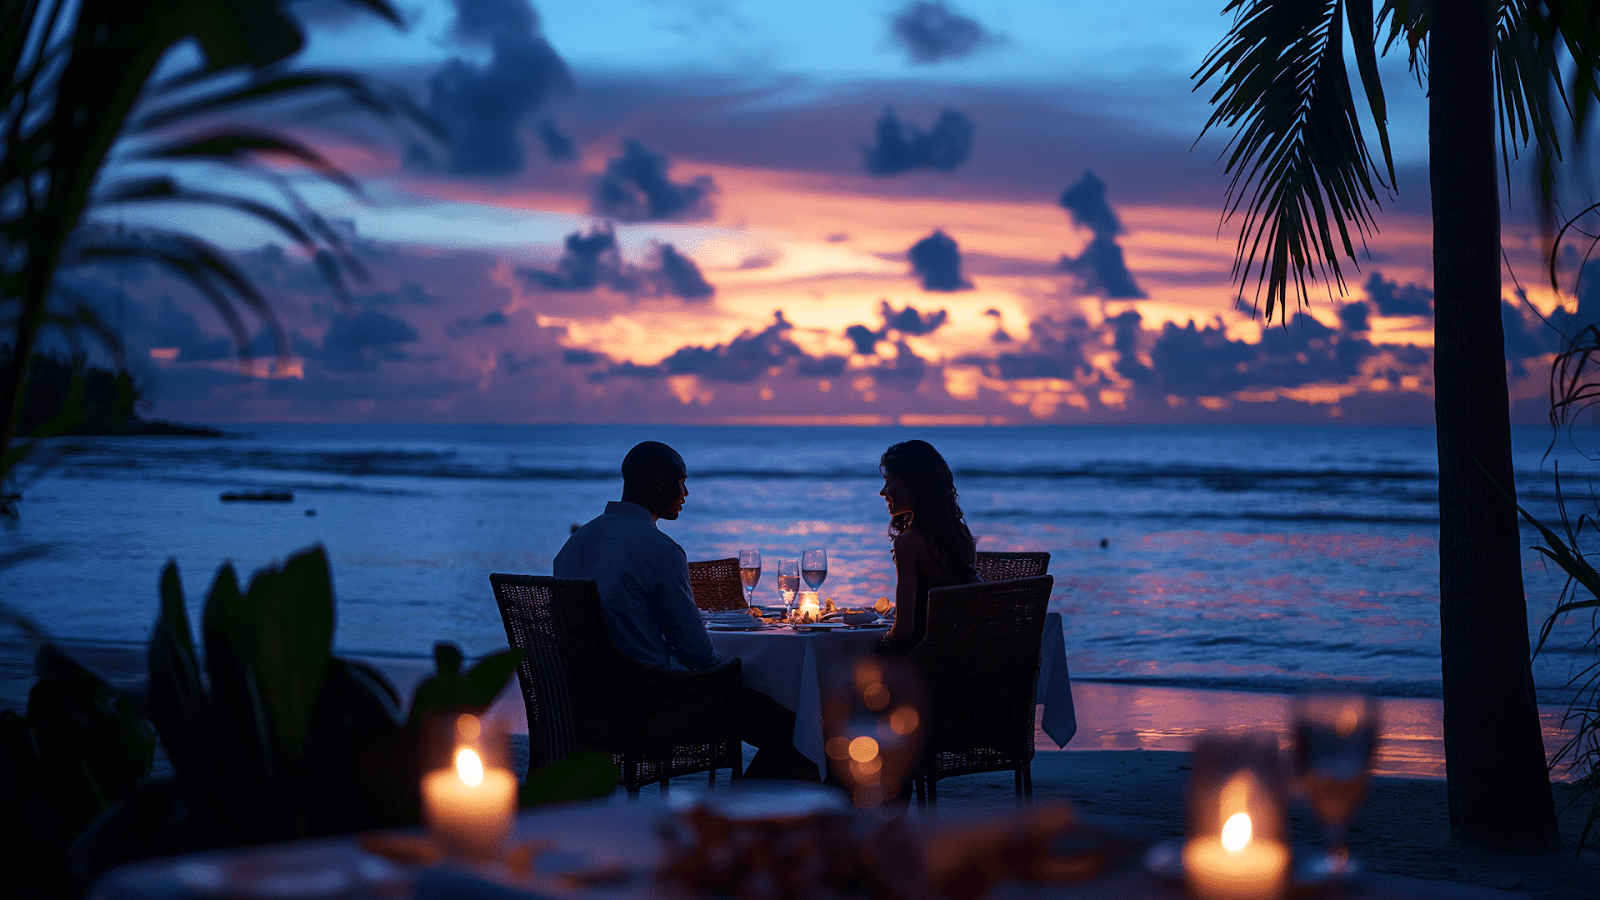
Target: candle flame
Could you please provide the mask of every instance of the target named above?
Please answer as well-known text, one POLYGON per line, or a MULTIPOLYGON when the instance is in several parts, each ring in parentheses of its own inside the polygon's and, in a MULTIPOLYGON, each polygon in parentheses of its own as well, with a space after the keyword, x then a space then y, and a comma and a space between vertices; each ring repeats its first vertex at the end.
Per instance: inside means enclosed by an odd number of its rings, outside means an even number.
POLYGON ((461 781, 470 786, 476 786, 482 783, 484 776, 483 764, 478 754, 470 748, 460 748, 457 753, 455 759, 456 771, 461 781))
POLYGON ((1252 838, 1252 824, 1248 813, 1239 812, 1229 817, 1226 821, 1221 832, 1221 842, 1225 850, 1230 853, 1237 853, 1244 849, 1250 842, 1252 838))

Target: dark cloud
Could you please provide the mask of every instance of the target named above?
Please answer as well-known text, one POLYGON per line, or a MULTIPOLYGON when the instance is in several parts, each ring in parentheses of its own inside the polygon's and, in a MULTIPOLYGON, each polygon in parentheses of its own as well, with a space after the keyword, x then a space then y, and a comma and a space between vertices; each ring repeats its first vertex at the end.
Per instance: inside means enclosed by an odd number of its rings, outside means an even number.
POLYGON ((885 329, 897 331, 904 335, 919 336, 931 334, 948 321, 948 311, 941 309, 935 312, 923 314, 909 304, 901 310, 895 311, 885 299, 881 302, 880 313, 883 317, 885 329))
POLYGON ((179 352, 177 359, 182 362, 214 361, 231 357, 234 351, 233 342, 226 337, 206 335, 193 315, 176 304, 171 297, 163 295, 158 303, 154 318, 144 327, 142 336, 152 347, 177 348, 179 352))
POLYGON ((875 354, 877 343, 888 339, 892 331, 901 335, 921 336, 933 333, 948 321, 948 313, 944 309, 929 313, 922 313, 909 304, 901 310, 894 310, 887 300, 881 300, 879 312, 883 322, 882 327, 875 331, 859 324, 849 326, 845 331, 845 337, 853 343, 857 354, 870 355, 875 354))
POLYGON ((1432 312, 1433 290, 1414 284, 1399 285, 1395 282, 1384 279, 1380 272, 1374 271, 1364 286, 1369 300, 1376 309, 1377 314, 1384 316, 1430 316, 1432 312))
POLYGON ((939 230, 935 230, 932 234, 913 245, 907 252, 913 271, 921 280, 925 291, 951 292, 970 289, 972 285, 961 277, 961 261, 958 243, 939 230))
POLYGON ((597 227, 587 235, 576 231, 565 238, 564 250, 553 271, 526 267, 516 269, 516 274, 532 287, 549 291, 587 291, 603 285, 621 290, 632 290, 636 286, 632 279, 625 277, 613 230, 597 227))
POLYGON ((1143 332, 1141 315, 1135 310, 1129 310, 1108 319, 1108 323, 1113 329, 1113 348, 1119 353, 1114 368, 1118 375, 1138 385, 1148 384, 1153 381, 1154 371, 1139 361, 1139 339, 1143 332))
POLYGON ((332 371, 375 371, 384 361, 402 361, 410 358, 394 347, 419 339, 419 333, 407 321, 376 310, 365 310, 352 316, 339 313, 332 315, 319 347, 314 348, 303 346, 296 348, 306 357, 317 360, 332 371))
POLYGON ((663 244, 660 249, 660 267, 661 282, 666 292, 690 300, 698 300, 708 298, 714 294, 715 288, 703 278, 700 270, 693 260, 675 250, 671 244, 663 244))
POLYGON ((708 219, 714 213, 712 197, 718 190, 710 176, 701 175, 686 183, 674 183, 668 176, 671 161, 634 140, 626 140, 622 155, 609 161, 605 173, 596 183, 592 198, 595 213, 630 222, 675 220, 679 221, 708 219))
POLYGON ((566 237, 563 254, 552 269, 521 267, 514 271, 532 289, 559 292, 581 292, 603 287, 629 294, 668 294, 691 300, 704 299, 713 295, 716 289, 704 277, 695 262, 669 244, 662 244, 656 254, 656 265, 652 267, 630 266, 621 260, 613 230, 598 227, 586 235, 576 231, 566 237))
POLYGON ((1058 265, 1059 269, 1077 277, 1084 293, 1111 299, 1134 299, 1146 297, 1144 291, 1138 287, 1126 265, 1122 248, 1116 243, 1116 235, 1122 231, 1120 221, 1105 198, 1106 184, 1089 171, 1085 171, 1081 180, 1069 187, 1061 194, 1060 202, 1077 225, 1090 229, 1094 236, 1089 244, 1078 257, 1063 256, 1058 265))
POLYGON ((1078 257, 1063 256, 1058 265, 1059 269, 1078 278, 1084 293, 1112 299, 1131 299, 1144 298, 1147 294, 1138 287, 1126 265, 1122 249, 1109 235, 1097 235, 1078 257))
POLYGON ((676 375, 694 375, 711 381, 747 383, 775 375, 792 374, 810 377, 833 377, 843 372, 847 361, 845 357, 834 355, 810 356, 788 336, 793 327, 780 311, 774 313, 774 322, 760 332, 745 331, 726 344, 681 347, 656 366, 641 366, 627 361, 612 364, 590 375, 591 380, 599 381, 619 377, 658 378, 676 375))
POLYGON ((895 15, 891 23, 891 35, 908 53, 913 61, 919 63, 935 63, 948 59, 960 59, 970 54, 984 41, 986 34, 982 25, 973 19, 952 11, 941 2, 916 1, 907 6, 895 15))
POLYGON ((925 133, 913 125, 901 123, 892 110, 886 110, 876 125, 876 145, 861 147, 864 168, 870 175, 887 176, 923 168, 945 171, 953 170, 968 158, 975 129, 970 119, 962 113, 946 109, 940 115, 933 128, 925 133))
POLYGON ((1343 329, 1353 333, 1360 333, 1370 330, 1370 306, 1364 302, 1353 302, 1342 305, 1337 312, 1343 329))
POLYGON ((1023 346, 1014 351, 1002 353, 989 362, 990 376, 1005 379, 1075 379, 1086 377, 1093 369, 1084 352, 1084 346, 1095 337, 1086 321, 1080 317, 1057 319, 1047 316, 1030 322, 1030 336, 1023 346))
POLYGON ((591 365, 604 359, 600 354, 589 350, 578 348, 568 348, 563 351, 562 358, 563 363, 570 366, 582 366, 591 365))
POLYGON ((560 161, 570 161, 576 159, 577 155, 576 146, 573 140, 562 132, 552 120, 546 119, 539 124, 536 132, 548 156, 552 159, 560 161))
POLYGON ((1368 340, 1329 328, 1305 313, 1297 313, 1285 326, 1266 329, 1257 344, 1229 339, 1220 321, 1198 329, 1192 320, 1182 327, 1170 322, 1165 323, 1150 353, 1159 392, 1185 397, 1224 395, 1243 390, 1291 387, 1323 382, 1345 383, 1360 373, 1360 364, 1379 351, 1368 340))
MULTIPOLYGON (((564 62, 540 34, 537 14, 525 0, 456 0, 455 38, 463 44, 490 49, 488 62, 479 64, 457 56, 446 63, 429 79, 429 99, 425 108, 448 136, 446 170, 460 175, 493 176, 514 174, 524 169, 525 157, 521 141, 521 125, 553 95, 572 89, 572 78, 564 62)), ((424 151, 413 152, 411 161, 424 166, 431 165, 424 151)))
POLYGON ((497 328, 509 326, 509 319, 501 310, 495 310, 480 317, 463 317, 458 319, 446 328, 446 333, 452 338, 458 338, 483 328, 497 328))
POLYGON ((1062 207, 1068 210, 1074 223, 1090 230, 1097 235, 1115 235, 1122 232, 1119 218, 1106 200, 1106 183, 1089 171, 1085 171, 1080 181, 1066 188, 1058 201, 1062 207))
POLYGON ((845 332, 845 336, 854 343, 856 354, 869 355, 875 353, 876 343, 884 337, 882 332, 872 330, 861 324, 855 324, 848 327, 845 332))

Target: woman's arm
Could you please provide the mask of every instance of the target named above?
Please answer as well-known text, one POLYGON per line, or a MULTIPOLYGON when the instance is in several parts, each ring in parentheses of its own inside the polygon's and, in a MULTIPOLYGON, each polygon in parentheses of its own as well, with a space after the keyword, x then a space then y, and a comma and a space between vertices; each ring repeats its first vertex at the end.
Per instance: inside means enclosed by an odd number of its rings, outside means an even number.
POLYGON ((917 573, 927 553, 926 543, 920 533, 908 530, 897 536, 894 542, 894 557, 896 572, 895 608, 896 612, 895 622, 884 639, 890 643, 906 643, 911 641, 915 632, 917 573))

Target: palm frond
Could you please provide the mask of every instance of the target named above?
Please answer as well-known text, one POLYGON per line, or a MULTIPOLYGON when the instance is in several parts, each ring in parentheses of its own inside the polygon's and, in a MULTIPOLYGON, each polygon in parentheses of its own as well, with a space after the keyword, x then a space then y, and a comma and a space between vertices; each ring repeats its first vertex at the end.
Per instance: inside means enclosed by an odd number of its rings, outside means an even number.
POLYGON ((1201 136, 1218 126, 1231 129, 1226 170, 1232 174, 1223 217, 1244 213, 1233 272, 1243 287, 1254 280, 1257 305, 1265 289, 1265 316, 1287 315, 1291 292, 1302 305, 1308 300, 1308 282, 1320 277, 1345 290, 1340 256, 1356 261, 1355 241, 1377 229, 1371 212, 1380 206, 1375 183, 1388 188, 1394 181, 1382 86, 1377 74, 1373 17, 1370 0, 1233 0, 1226 9, 1235 15, 1233 27, 1193 76, 1200 84, 1218 82, 1210 101, 1214 108, 1201 136), (1344 35, 1347 24, 1358 45, 1355 54, 1368 105, 1377 128, 1388 184, 1375 166, 1362 133, 1344 57, 1344 35))
POLYGON ((364 196, 359 183, 312 148, 283 135, 247 127, 224 127, 176 139, 138 151, 133 158, 149 161, 179 162, 204 161, 250 166, 261 156, 276 156, 298 162, 316 171, 328 180, 339 185, 355 196, 364 196))

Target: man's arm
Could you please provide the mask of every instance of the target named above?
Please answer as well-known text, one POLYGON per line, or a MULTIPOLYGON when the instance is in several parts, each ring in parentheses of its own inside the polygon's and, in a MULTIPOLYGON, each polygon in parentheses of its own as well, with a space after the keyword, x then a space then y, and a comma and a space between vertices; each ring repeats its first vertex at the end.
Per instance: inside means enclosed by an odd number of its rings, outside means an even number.
POLYGON ((674 544, 675 553, 658 584, 653 600, 656 604, 659 623, 673 655, 681 664, 690 669, 707 668, 721 661, 721 656, 712 644, 694 601, 689 581, 686 553, 674 544))

